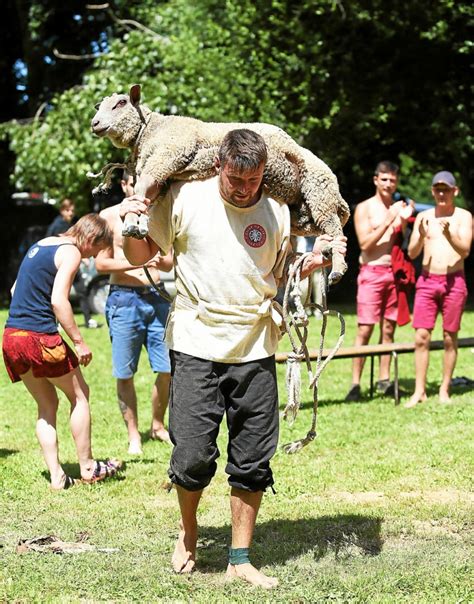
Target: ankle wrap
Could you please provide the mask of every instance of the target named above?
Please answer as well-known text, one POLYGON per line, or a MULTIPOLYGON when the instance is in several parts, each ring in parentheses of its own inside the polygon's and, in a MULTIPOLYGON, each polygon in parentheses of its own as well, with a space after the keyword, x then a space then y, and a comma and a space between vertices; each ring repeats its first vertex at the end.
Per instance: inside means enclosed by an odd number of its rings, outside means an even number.
POLYGON ((238 565, 248 563, 250 563, 249 556, 249 548, 235 548, 229 547, 229 551, 228 560, 230 564, 234 565, 238 565))

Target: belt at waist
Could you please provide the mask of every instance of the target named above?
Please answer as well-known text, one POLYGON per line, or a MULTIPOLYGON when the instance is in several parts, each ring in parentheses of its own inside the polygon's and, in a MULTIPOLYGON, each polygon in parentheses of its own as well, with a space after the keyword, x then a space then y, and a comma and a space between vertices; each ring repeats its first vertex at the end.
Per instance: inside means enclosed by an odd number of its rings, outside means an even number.
POLYGON ((270 317, 278 327, 282 324, 281 308, 278 303, 270 299, 264 300, 261 304, 247 305, 230 305, 215 303, 208 303, 201 300, 195 301, 178 294, 174 302, 174 308, 178 310, 194 311, 196 317, 209 324, 214 324, 222 322, 229 322, 234 324, 247 325, 251 325, 264 318, 270 317))
MULTIPOLYGON (((126 286, 115 284, 110 284, 110 292, 117 291, 122 291, 133 292, 139 295, 148 295, 153 293, 157 293, 154 287, 150 286, 126 286)), ((166 293, 166 287, 161 283, 157 283, 155 288, 166 293)))

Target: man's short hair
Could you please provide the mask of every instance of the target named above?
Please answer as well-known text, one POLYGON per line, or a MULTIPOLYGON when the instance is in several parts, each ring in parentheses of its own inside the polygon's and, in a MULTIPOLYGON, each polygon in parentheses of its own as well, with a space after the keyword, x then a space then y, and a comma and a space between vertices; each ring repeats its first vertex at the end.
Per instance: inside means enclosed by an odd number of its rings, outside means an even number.
POLYGON ((129 171, 125 168, 122 173, 122 180, 126 182, 128 182, 129 179, 132 175, 128 172, 129 171))
POLYGON ((66 198, 62 200, 59 206, 59 212, 66 210, 69 210, 70 208, 74 208, 75 204, 73 203, 75 202, 68 198, 66 198))
POLYGON ((375 169, 374 175, 377 176, 381 173, 392 173, 398 175, 399 171, 399 166, 395 163, 387 160, 383 160, 378 163, 375 169))
POLYGON ((249 170, 254 170, 267 161, 267 150, 265 142, 262 136, 252 130, 246 129, 236 129, 227 133, 222 142, 219 149, 218 154, 220 164, 223 168, 226 164, 231 164, 237 171, 242 172, 249 170))

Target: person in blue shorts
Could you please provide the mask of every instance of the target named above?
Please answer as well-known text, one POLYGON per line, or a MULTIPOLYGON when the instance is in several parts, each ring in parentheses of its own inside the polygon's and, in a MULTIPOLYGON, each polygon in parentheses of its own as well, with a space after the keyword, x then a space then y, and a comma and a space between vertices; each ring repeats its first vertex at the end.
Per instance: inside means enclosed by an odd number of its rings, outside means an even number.
MULTIPOLYGON (((105 209, 100 214, 106 221, 113 232, 113 248, 100 252, 96 259, 97 271, 110 273, 110 291, 106 306, 106 317, 109 328, 112 345, 113 375, 117 380, 117 394, 119 406, 128 430, 129 453, 138 455, 142 453, 141 435, 138 428, 137 399, 134 381, 134 376, 137 370, 142 347, 146 349, 152 371, 157 374, 152 390, 152 417, 150 435, 151 439, 169 442, 169 435, 164 423, 164 418, 168 403, 170 379, 170 363, 168 349, 164 341, 164 331, 170 304, 150 285, 144 270, 144 266, 132 266, 124 256, 122 244, 122 222, 119 215, 119 204, 105 209)), ((145 264, 154 281, 160 290, 159 270, 170 271, 173 265, 173 258, 171 253, 164 256, 158 254, 145 264)), ((133 194, 132 177, 125 173, 121 185, 126 196, 133 194)))

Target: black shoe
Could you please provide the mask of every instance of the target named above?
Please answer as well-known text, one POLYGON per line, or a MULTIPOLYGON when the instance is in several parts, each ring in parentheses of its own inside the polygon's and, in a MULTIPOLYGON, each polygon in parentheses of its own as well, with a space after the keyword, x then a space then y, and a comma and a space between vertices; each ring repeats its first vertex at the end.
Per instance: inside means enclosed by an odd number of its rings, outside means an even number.
MULTIPOLYGON (((385 380, 377 382, 377 391, 381 392, 382 395, 388 397, 395 398, 395 386, 394 382, 389 382, 388 380, 385 380)), ((398 397, 407 396, 408 393, 399 387, 398 390, 398 397)))
POLYGON ((357 401, 361 400, 361 389, 359 384, 353 384, 345 398, 345 401, 357 401))
POLYGON ((393 383, 392 381, 391 383, 389 379, 386 379, 382 380, 378 380, 376 383, 376 391, 381 393, 385 393, 385 391, 392 385, 393 387, 393 383))

